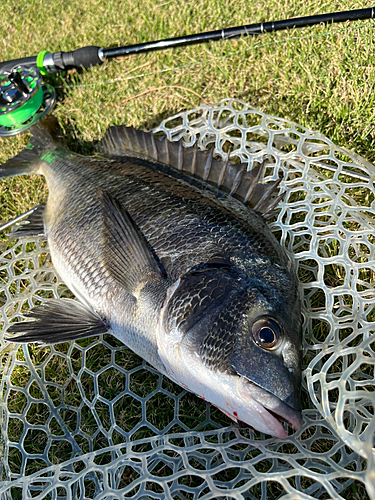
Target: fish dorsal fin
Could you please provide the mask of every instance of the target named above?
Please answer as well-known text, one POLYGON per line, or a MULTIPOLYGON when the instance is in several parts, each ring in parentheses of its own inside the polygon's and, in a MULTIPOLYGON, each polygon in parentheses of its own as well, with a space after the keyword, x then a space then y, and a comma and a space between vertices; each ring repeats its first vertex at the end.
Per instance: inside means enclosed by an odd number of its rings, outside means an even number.
POLYGON ((129 293, 137 298, 141 290, 146 283, 150 281, 164 281, 165 277, 161 271, 156 259, 148 245, 147 241, 130 215, 111 194, 98 189, 98 193, 102 208, 104 227, 105 252, 103 256, 104 264, 108 271, 115 280, 121 286, 129 293))
POLYGON ((198 149, 196 144, 191 147, 184 147, 181 140, 172 143, 165 138, 157 139, 152 132, 143 132, 132 127, 120 126, 113 126, 108 128, 99 146, 99 150, 107 156, 142 156, 168 165, 187 175, 196 177, 223 190, 248 205, 267 219, 272 215, 272 211, 283 196, 271 197, 281 181, 273 181, 265 183, 260 182, 263 171, 263 163, 247 172, 247 165, 243 163, 237 164, 230 163, 227 159, 217 159, 213 157, 214 147, 203 151, 198 149))

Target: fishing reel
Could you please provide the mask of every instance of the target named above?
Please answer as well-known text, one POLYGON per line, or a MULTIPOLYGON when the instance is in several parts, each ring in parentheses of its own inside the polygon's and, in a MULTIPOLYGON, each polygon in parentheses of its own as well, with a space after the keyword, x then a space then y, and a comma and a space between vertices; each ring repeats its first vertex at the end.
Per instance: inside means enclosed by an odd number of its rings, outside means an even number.
POLYGON ((29 66, 18 65, 11 69, 0 71, 0 136, 5 137, 11 136, 17 134, 26 130, 52 110, 56 100, 56 93, 54 88, 50 85, 43 82, 38 68, 33 66, 29 66))

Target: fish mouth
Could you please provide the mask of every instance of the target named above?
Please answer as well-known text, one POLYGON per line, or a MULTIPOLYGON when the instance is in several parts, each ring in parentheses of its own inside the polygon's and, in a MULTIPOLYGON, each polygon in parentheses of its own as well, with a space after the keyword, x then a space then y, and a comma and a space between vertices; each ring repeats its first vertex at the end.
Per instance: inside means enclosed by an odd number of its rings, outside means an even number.
MULTIPOLYGON (((288 435, 283 423, 284 421, 298 431, 302 426, 302 415, 300 411, 295 409, 265 389, 243 377, 240 377, 237 388, 240 397, 251 405, 267 430, 265 433, 270 433, 278 438, 285 439, 288 435)), ((252 427, 251 422, 242 421, 252 427)))

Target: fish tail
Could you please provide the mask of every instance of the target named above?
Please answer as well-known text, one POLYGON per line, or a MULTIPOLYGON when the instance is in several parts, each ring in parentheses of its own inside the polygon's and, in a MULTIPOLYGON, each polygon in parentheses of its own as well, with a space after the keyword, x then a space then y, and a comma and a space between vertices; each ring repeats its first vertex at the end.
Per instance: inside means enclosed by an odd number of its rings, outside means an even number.
POLYGON ((61 138, 61 130, 56 117, 48 116, 30 129, 32 136, 26 148, 14 157, 3 164, 0 164, 0 178, 3 178, 38 173, 38 169, 42 161, 44 154, 55 149, 62 143, 61 138))

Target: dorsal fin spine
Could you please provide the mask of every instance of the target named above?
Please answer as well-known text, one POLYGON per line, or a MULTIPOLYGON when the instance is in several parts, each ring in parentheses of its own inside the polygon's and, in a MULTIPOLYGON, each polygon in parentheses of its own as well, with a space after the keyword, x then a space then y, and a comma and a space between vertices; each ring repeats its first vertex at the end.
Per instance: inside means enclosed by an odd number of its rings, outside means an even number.
POLYGON ((262 205, 268 201, 271 195, 277 188, 280 183, 281 183, 282 179, 280 178, 272 184, 270 188, 267 190, 265 192, 258 202, 254 207, 254 210, 262 212, 262 205))
POLYGON ((155 158, 156 161, 158 161, 158 152, 155 141, 155 137, 154 134, 151 133, 149 136, 151 140, 152 152, 152 154, 150 156, 155 158))
POLYGON ((255 173, 253 182, 251 183, 249 188, 244 198, 244 203, 248 203, 254 193, 255 190, 260 178, 261 174, 263 170, 264 162, 261 163, 261 164, 256 167, 253 168, 252 172, 255 173))
POLYGON ((223 185, 227 168, 229 160, 229 151, 227 155, 227 156, 223 163, 222 170, 221 170, 217 186, 219 189, 223 185))
POLYGON ((208 180, 212 165, 213 153, 214 149, 215 148, 211 147, 208 152, 208 154, 204 168, 204 171, 203 180, 206 181, 208 180))
POLYGON ((183 168, 183 157, 184 159, 183 150, 182 139, 180 139, 178 143, 178 163, 177 167, 180 172, 183 168))
POLYGON ((266 221, 267 220, 269 219, 274 215, 273 210, 284 197, 285 193, 284 191, 283 193, 269 201, 264 212, 261 212, 266 221))
POLYGON ((144 151, 146 155, 150 155, 148 148, 147 139, 147 138, 146 134, 143 134, 142 137, 142 145, 143 151, 144 151))
POLYGON ((244 169, 241 169, 237 174, 234 181, 233 186, 230 192, 231 197, 232 196, 235 194, 239 187, 243 179, 244 175, 244 169))
POLYGON ((166 151, 166 164, 170 165, 170 155, 169 146, 170 142, 166 139, 165 139, 164 143, 166 151))
POLYGON ((132 129, 132 133, 133 139, 135 143, 138 150, 139 151, 141 151, 141 147, 139 139, 135 129, 133 127, 132 129))
POLYGON ((197 143, 196 141, 193 147, 193 155, 191 165, 191 171, 192 175, 195 175, 196 171, 196 167, 197 153, 197 143))

